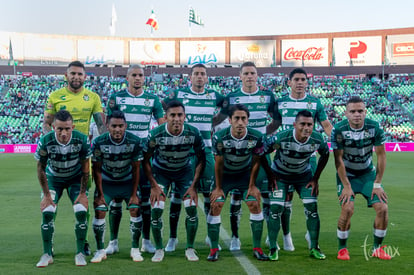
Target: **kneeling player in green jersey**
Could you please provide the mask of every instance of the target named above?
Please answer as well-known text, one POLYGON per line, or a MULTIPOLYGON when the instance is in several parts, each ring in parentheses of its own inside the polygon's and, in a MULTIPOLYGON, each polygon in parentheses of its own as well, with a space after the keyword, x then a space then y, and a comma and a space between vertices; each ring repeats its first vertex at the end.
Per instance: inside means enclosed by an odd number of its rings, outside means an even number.
POLYGON ((350 258, 347 246, 347 240, 349 236, 351 218, 354 211, 354 202, 355 194, 359 193, 363 195, 367 201, 368 207, 373 207, 376 212, 376 217, 374 223, 374 242, 372 256, 384 260, 390 260, 391 256, 386 253, 381 245, 387 231, 388 217, 387 195, 382 186, 382 180, 386 165, 385 142, 385 136, 383 131, 377 122, 366 118, 366 108, 363 100, 359 97, 351 97, 347 103, 346 108, 346 119, 336 124, 333 130, 331 139, 334 152, 336 169, 337 169, 337 179, 338 195, 341 206, 341 213, 338 222, 338 227, 337 234, 339 245, 339 249, 337 258, 341 260, 349 260, 350 258), (377 156, 377 165, 376 170, 372 162, 373 147, 377 156))
POLYGON ((210 253, 207 260, 212 261, 218 260, 218 244, 221 219, 220 214, 224 204, 225 198, 230 191, 237 190, 245 201, 250 211, 250 219, 253 241, 253 255, 259 260, 265 261, 269 259, 262 251, 261 246, 261 242, 263 227, 263 214, 260 205, 260 191, 256 186, 256 180, 260 167, 260 161, 264 151, 264 137, 260 132, 247 127, 249 115, 249 110, 244 105, 236 104, 230 108, 229 118, 231 126, 220 131, 214 134, 213 139, 213 153, 215 156, 215 172, 216 180, 214 188, 211 193, 211 208, 208 217, 208 235, 211 241, 211 246, 210 253))
POLYGON ((150 198, 152 206, 151 226, 156 247, 156 251, 152 259, 153 262, 161 262, 164 257, 164 253, 162 239, 162 217, 166 196, 171 187, 174 182, 176 193, 179 193, 184 202, 185 210, 187 215, 186 218, 187 244, 185 254, 186 258, 190 261, 198 261, 198 257, 194 248, 194 242, 198 225, 197 206, 197 187, 200 178, 206 164, 203 137, 198 129, 188 124, 184 123, 185 117, 185 109, 183 104, 178 101, 172 101, 167 104, 166 111, 166 118, 167 122, 153 129, 150 133, 144 147, 144 157, 143 166, 146 174, 151 185, 151 193, 150 198), (197 160, 195 171, 193 170, 190 157, 192 152, 194 152, 197 160))
POLYGON ((56 214, 57 205, 63 193, 66 188, 74 209, 76 221, 75 230, 77 249, 75 260, 76 266, 82 266, 86 265, 86 261, 84 251, 85 240, 87 233, 87 228, 86 213, 88 208, 87 187, 89 176, 89 162, 91 151, 90 143, 87 136, 78 131, 74 130, 73 118, 69 112, 65 110, 61 110, 55 113, 53 127, 54 131, 48 133, 41 138, 34 156, 37 161, 37 169, 38 177, 42 190, 42 199, 40 206, 43 216, 41 227, 44 253, 36 267, 45 267, 53 263, 52 248, 52 243, 54 232, 54 218, 56 214))
POLYGON ((126 131, 127 123, 123 112, 116 110, 111 113, 107 120, 107 126, 110 133, 105 133, 94 140, 92 148, 93 157, 92 158, 94 179, 96 186, 94 203, 95 213, 95 217, 93 221, 93 229, 97 245, 97 251, 91 261, 93 263, 98 263, 107 258, 104 246, 105 222, 106 211, 108 211, 108 204, 114 199, 125 200, 130 213, 130 228, 132 239, 132 247, 130 253, 131 258, 137 262, 143 261, 139 248, 139 241, 142 229, 142 217, 140 211, 140 202, 138 197, 139 173, 141 160, 143 159, 142 147, 140 138, 131 133, 126 131))
MULTIPOLYGON (((329 121, 323 106, 319 98, 313 96, 307 92, 308 83, 306 70, 300 68, 294 68, 289 74, 288 84, 290 88, 289 94, 277 99, 276 104, 275 120, 282 130, 292 129, 297 113, 302 110, 307 110, 312 113, 315 125, 318 122, 323 128, 325 133, 329 138, 331 136, 332 126, 329 121)), ((290 222, 292 211, 294 189, 292 185, 286 197, 285 207, 281 219, 281 224, 283 232, 283 249, 287 251, 294 251, 295 248, 293 242, 290 231, 290 222)), ((313 173, 315 171, 317 162, 316 154, 314 154, 310 161, 313 173)), ((309 231, 305 236, 309 246, 310 247, 309 231)))
POLYGON ((270 252, 269 256, 271 260, 278 261, 278 251, 276 241, 281 225, 281 217, 284 210, 286 197, 289 190, 289 185, 292 185, 302 200, 305 208, 306 222, 311 241, 310 250, 310 256, 317 259, 323 260, 327 257, 320 251, 318 243, 320 228, 320 221, 317 209, 318 183, 319 178, 329 159, 329 149, 321 134, 313 130, 314 122, 311 112, 304 110, 299 112, 296 116, 293 129, 280 132, 266 141, 266 152, 269 153, 276 149, 271 169, 266 164, 265 166, 272 184, 272 190, 270 198, 271 205, 270 209, 269 234, 270 252), (315 152, 321 154, 314 174, 311 170, 310 159, 315 152))

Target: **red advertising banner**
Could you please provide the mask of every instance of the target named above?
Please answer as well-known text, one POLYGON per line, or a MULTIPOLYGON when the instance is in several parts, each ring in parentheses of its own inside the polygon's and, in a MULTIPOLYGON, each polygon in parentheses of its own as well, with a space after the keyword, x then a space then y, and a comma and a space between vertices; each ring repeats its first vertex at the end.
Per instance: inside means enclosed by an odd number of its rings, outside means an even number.
POLYGON ((393 57, 408 56, 414 56, 414 42, 408 42, 404 43, 393 43, 392 46, 392 53, 393 57))

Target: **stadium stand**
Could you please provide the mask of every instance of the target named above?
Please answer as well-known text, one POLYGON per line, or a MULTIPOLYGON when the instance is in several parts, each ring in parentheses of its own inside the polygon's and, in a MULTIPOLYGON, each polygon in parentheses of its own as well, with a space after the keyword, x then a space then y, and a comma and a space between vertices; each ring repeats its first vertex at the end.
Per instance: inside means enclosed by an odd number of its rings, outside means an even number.
MULTIPOLYGON (((401 142, 414 141, 413 111, 414 107, 414 79, 407 77, 396 77, 390 80, 382 81, 378 79, 349 79, 326 77, 312 78, 309 82, 309 92, 313 95, 319 97, 326 110, 330 121, 334 124, 344 118, 345 104, 348 98, 353 95, 359 95, 366 101, 368 112, 367 117, 379 121, 386 132, 388 142, 396 141, 401 142)), ((33 144, 37 142, 41 134, 41 127, 45 102, 50 92, 65 85, 63 75, 59 76, 46 76, 18 77, 0 76, 0 144, 33 144)), ((91 76, 85 83, 85 87, 99 94, 105 106, 110 95, 126 88, 127 83, 125 77, 91 76)), ((146 78, 146 90, 156 94, 161 98, 167 96, 169 91, 178 87, 186 86, 190 83, 186 74, 169 75, 164 73, 162 81, 157 82, 151 77, 146 78)), ((288 93, 287 78, 283 76, 264 76, 259 78, 260 89, 267 89, 273 91, 277 98, 288 93)), ((214 76, 209 78, 209 87, 226 95, 240 86, 239 78, 235 76, 214 76)))

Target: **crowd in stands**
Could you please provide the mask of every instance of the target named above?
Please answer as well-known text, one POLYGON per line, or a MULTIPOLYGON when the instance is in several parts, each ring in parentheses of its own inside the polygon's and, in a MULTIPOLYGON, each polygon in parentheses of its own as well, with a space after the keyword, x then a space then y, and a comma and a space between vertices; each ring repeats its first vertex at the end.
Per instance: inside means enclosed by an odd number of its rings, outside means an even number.
MULTIPOLYGON (((309 79, 309 94, 319 97, 333 125, 344 118, 345 104, 350 95, 359 95, 365 99, 368 111, 367 117, 379 121, 386 132, 388 142, 405 142, 414 141, 414 127, 411 123, 414 119, 414 78, 410 76, 395 77, 390 80, 382 81, 378 79, 369 79, 314 76, 309 79)), ((41 127, 46 99, 51 92, 66 85, 63 76, 33 76, 28 78, 20 77, 16 78, 12 77, 0 76, 0 144, 33 144, 37 142, 41 134, 41 127)), ((128 87, 126 79, 121 77, 98 77, 90 76, 85 83, 85 87, 99 94, 104 106, 110 95, 128 87)), ((153 77, 147 77, 145 90, 156 94, 161 98, 167 96, 170 90, 189 85, 189 78, 181 75, 163 75, 162 80, 155 81, 153 77)), ((287 94, 289 90, 286 76, 261 76, 258 81, 261 88, 273 91, 277 98, 287 94)), ((216 77, 209 77, 209 87, 225 95, 240 87, 239 77, 216 77)))

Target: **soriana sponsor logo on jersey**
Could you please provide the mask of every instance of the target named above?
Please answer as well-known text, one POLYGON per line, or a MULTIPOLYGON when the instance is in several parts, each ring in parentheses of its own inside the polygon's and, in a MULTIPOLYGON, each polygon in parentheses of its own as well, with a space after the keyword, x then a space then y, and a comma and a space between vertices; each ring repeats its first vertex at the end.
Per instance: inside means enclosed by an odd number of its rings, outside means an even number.
POLYGON ((332 61, 335 66, 374 66, 381 65, 381 50, 382 36, 373 36, 371 37, 356 37, 338 38, 334 38, 333 43, 332 61))
POLYGON ((403 43, 393 43, 392 46, 392 55, 393 57, 408 56, 414 56, 414 42, 407 42, 403 43))
POLYGON ((299 39, 295 40, 282 40, 282 66, 326 66, 328 65, 328 39, 299 39))

